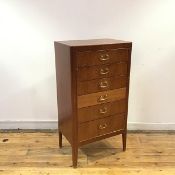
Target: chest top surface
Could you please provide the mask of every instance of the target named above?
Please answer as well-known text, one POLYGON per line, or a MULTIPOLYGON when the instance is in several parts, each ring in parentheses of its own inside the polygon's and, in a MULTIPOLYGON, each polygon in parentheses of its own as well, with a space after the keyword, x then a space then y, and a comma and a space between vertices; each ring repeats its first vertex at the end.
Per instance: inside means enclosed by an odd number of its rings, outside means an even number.
POLYGON ((104 45, 122 44, 129 44, 132 42, 126 41, 125 41, 113 39, 103 38, 105 39, 97 39, 81 40, 76 40, 60 41, 55 41, 58 43, 66 45, 70 47, 88 46, 104 45))

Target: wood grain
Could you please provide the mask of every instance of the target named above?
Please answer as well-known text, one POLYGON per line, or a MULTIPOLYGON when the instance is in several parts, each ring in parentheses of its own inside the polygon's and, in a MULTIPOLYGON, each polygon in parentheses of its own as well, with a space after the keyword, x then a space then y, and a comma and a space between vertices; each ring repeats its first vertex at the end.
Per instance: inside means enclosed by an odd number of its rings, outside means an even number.
MULTIPOLYGON (((132 43, 130 42, 116 40, 110 39, 99 39, 97 40, 80 40, 55 42, 56 78, 57 76, 57 89, 59 128, 59 146, 62 147, 62 134, 66 137, 71 144, 72 148, 72 155, 73 167, 77 167, 78 147, 86 143, 87 144, 100 139, 105 139, 105 138, 114 136, 117 134, 122 134, 126 133, 127 127, 127 108, 129 89, 129 79, 131 56, 132 43), (122 132, 115 132, 115 134, 106 134, 95 139, 86 140, 85 142, 80 142, 83 144, 79 144, 78 139, 78 127, 79 123, 78 118, 78 110, 77 103, 79 106, 79 108, 84 107, 121 100, 121 99, 125 99, 126 105, 125 115, 124 122, 125 120, 124 126, 122 132), (97 82, 100 83, 100 90, 97 86, 97 82), (90 80, 91 82, 86 83, 84 82, 90 80), (106 87, 109 82, 109 88, 106 87), (114 81, 114 77, 118 77, 114 81), (101 79, 100 82, 96 79, 101 79), (106 83, 107 79, 111 81, 107 82, 106 83), (78 103, 78 98, 80 100, 78 103), (86 94, 90 94, 86 96, 86 94)), ((126 141, 126 137, 123 137, 123 144, 125 145, 126 141)))
POLYGON ((126 97, 126 88, 122 88, 118 89, 106 91, 95 93, 90 94, 86 95, 78 96, 78 108, 81 108, 95 105, 99 104, 104 103, 115 101, 123 99, 126 97), (106 99, 103 101, 99 101, 100 97, 104 97, 106 99))
POLYGON ((81 40, 74 40, 62 41, 58 41, 58 42, 68 46, 74 47, 80 49, 78 48, 82 48, 81 46, 85 47, 86 46, 104 46, 105 44, 105 47, 108 46, 112 47, 110 46, 115 45, 119 45, 119 47, 122 47, 123 44, 125 47, 129 45, 130 48, 131 42, 120 40, 113 39, 107 38, 103 38, 101 39, 97 39, 81 40))
POLYGON ((109 168, 81 168, 77 169, 67 168, 33 168, 29 169, 27 168, 24 168, 20 169, 16 169, 6 170, 2 170, 0 173, 0 175, 12 175, 10 174, 17 175, 34 175, 38 174, 47 175, 83 175, 89 175, 93 174, 98 175, 136 175, 136 174, 143 175, 149 175, 147 174, 154 175, 174 175, 175 171, 174 172, 174 168, 166 168, 162 169, 160 168, 148 169, 140 168, 142 169, 132 168, 109 168))
POLYGON ((124 48, 119 48, 117 49, 103 50, 91 51, 91 50, 83 52, 77 52, 76 56, 77 58, 77 63, 78 67, 90 66, 106 64, 119 62, 123 62, 128 61, 128 49, 124 48))
POLYGON ((110 64, 109 64, 97 66, 88 67, 78 68, 77 77, 78 81, 82 81, 91 80, 99 78, 103 78, 115 76, 123 76, 128 74, 127 69, 127 62, 120 62, 122 63, 110 64), (101 70, 103 72, 108 72, 105 74, 101 74, 101 70))
POLYGON ((82 124, 80 124, 78 130, 78 134, 79 142, 80 142, 94 138, 98 136, 104 135, 110 133, 117 131, 124 130, 124 118, 125 118, 123 114, 119 114, 121 115, 116 115, 107 117, 100 119, 99 119, 92 121, 86 122, 82 124))
POLYGON ((128 133, 127 152, 122 151, 121 137, 120 135, 86 145, 82 146, 79 150, 79 155, 78 164, 79 168, 75 169, 72 168, 71 155, 71 146, 63 136, 63 149, 58 148, 58 133, 20 133, 0 133, 0 175, 34 175, 38 174, 47 175, 54 175, 83 174, 88 175, 92 174, 101 175, 111 175, 115 174, 126 175, 136 175, 134 174, 145 175, 149 174, 158 175, 175 175, 175 133, 128 133), (8 139, 9 141, 3 142, 4 139, 8 139))
POLYGON ((97 119, 106 117, 111 115, 123 113, 126 113, 126 100, 121 100, 117 101, 101 104, 93 106, 87 107, 82 108, 78 109, 78 119, 79 123, 81 123, 97 119))
POLYGON ((82 95, 98 92, 109 90, 111 90, 120 88, 125 87, 127 86, 128 78, 127 76, 118 76, 114 77, 110 77, 101 79, 97 79, 88 81, 78 81, 77 84, 77 93, 79 96, 82 95))
POLYGON ((71 67, 72 67, 71 63, 70 52, 70 48, 55 42, 55 62, 56 70, 57 90, 57 95, 58 113, 59 122, 58 124, 60 132, 63 133, 70 143, 72 143, 73 138, 72 140, 73 135, 72 131, 73 119, 72 110, 73 112, 72 105, 72 88, 71 90, 72 84, 71 86, 72 77, 71 73, 72 71, 71 67), (64 75, 64 78, 62 78, 62 75, 64 75), (65 68, 66 66, 66 70, 65 68))

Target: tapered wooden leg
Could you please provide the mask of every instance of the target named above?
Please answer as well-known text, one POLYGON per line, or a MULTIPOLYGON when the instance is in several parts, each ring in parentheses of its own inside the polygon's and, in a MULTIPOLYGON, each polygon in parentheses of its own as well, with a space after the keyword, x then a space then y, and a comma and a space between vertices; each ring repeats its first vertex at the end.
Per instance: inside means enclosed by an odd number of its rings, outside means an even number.
POLYGON ((126 143, 127 133, 125 132, 126 133, 122 133, 122 137, 123 147, 123 151, 127 150, 126 149, 126 143))
POLYGON ((77 146, 73 146, 72 149, 72 157, 73 167, 76 168, 77 166, 78 152, 78 147, 77 146))
POLYGON ((62 134, 59 130, 59 147, 62 148, 62 134))

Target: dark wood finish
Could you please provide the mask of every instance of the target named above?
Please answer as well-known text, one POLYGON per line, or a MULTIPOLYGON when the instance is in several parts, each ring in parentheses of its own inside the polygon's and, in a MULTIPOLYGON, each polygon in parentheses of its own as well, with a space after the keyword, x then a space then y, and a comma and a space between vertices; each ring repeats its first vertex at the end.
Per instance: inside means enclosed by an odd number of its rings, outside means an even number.
POLYGON ((87 107, 82 108, 78 109, 78 122, 81 123, 97 119, 106 117, 112 115, 116 114, 125 113, 126 111, 126 99, 122 100, 111 102, 101 104, 93 106, 87 107))
POLYGON ((62 134, 59 130, 59 146, 61 149, 62 145, 62 134))
POLYGON ((57 90, 58 114, 59 118, 58 127, 61 133, 63 133, 70 143, 72 144, 72 139, 73 135, 72 131, 73 127, 73 118, 72 113, 73 109, 72 104, 72 88, 71 81, 72 77, 71 72, 71 65, 70 48, 64 45, 57 43, 55 43, 55 55, 57 59, 56 60, 56 70, 57 90), (62 77, 64 74, 64 78, 62 77), (65 68, 66 66, 66 70, 65 68))
POLYGON ((126 151, 126 138, 127 134, 128 133, 124 132, 123 131, 122 136, 123 147, 123 151, 126 151))
POLYGON ((98 79, 87 81, 80 81, 82 82, 78 81, 77 84, 77 91, 78 95, 82 95, 98 92, 109 90, 111 90, 120 88, 125 87, 127 86, 128 78, 127 76, 115 76, 117 77, 113 76, 115 77, 110 77, 106 78, 98 79))
POLYGON ((97 137, 98 136, 107 134, 115 131, 122 130, 124 127, 124 116, 122 113, 121 115, 117 115, 111 116, 105 118, 92 121, 81 124, 80 125, 78 131, 79 135, 78 137, 80 142, 97 137))
MULTIPOLYGON (((127 132, 127 123, 128 109, 128 101, 126 104, 126 110, 125 121, 124 132, 122 134, 123 150, 124 152, 126 150, 126 146, 127 132)), ((131 56, 132 46, 128 51, 129 55, 128 53, 129 57, 129 59, 127 67, 128 76, 130 79, 130 74, 131 60, 131 56)), ((129 81, 127 81, 127 90, 126 88, 127 97, 126 97, 128 100, 129 96, 129 81)))
POLYGON ((108 138, 109 137, 115 136, 123 133, 124 132, 123 128, 122 130, 118 130, 110 133, 104 134, 106 135, 101 135, 90 139, 79 142, 79 146, 83 146, 83 145, 98 141, 104 139, 108 138))
POLYGON ((128 61, 128 49, 119 48, 117 49, 103 50, 93 51, 89 50, 91 51, 79 52, 78 51, 76 55, 77 57, 77 63, 79 67, 90 66, 106 64, 116 63, 119 62, 123 62, 128 61))
POLYGON ((62 134, 65 136, 72 146, 72 155, 73 167, 77 167, 78 147, 82 145, 119 134, 122 134, 123 144, 123 150, 127 149, 126 148, 127 118, 129 87, 131 51, 132 43, 124 41, 109 39, 98 39, 96 40, 66 41, 55 42, 56 73, 57 85, 58 113, 59 123, 58 121, 59 133, 59 146, 62 147, 62 134))
POLYGON ((78 68, 78 81, 92 80, 95 79, 100 78, 104 78, 113 76, 117 76, 121 75, 119 76, 127 75, 127 62, 120 62, 122 63, 111 64, 96 66, 88 67, 78 68))

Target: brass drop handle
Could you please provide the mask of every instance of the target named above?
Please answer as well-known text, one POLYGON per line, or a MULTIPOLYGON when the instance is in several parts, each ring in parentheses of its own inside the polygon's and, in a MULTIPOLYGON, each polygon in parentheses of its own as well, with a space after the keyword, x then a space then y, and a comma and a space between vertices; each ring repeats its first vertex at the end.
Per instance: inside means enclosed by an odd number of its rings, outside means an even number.
POLYGON ((109 73, 109 68, 102 68, 101 70, 100 68, 100 73, 101 75, 105 75, 109 73))
POLYGON ((107 94, 106 94, 104 95, 103 95, 98 98, 98 102, 102 102, 107 100, 107 94))
POLYGON ((105 80, 105 81, 100 82, 100 88, 104 88, 108 87, 108 81, 105 80))
POLYGON ((110 59, 109 55, 107 54, 103 55, 100 55, 99 59, 101 60, 99 61, 105 61, 110 59))
POLYGON ((99 125, 99 129, 101 130, 106 128, 107 126, 106 122, 104 125, 99 125))
POLYGON ((102 115, 103 114, 107 113, 107 107, 103 107, 105 108, 100 108, 99 111, 102 115))

